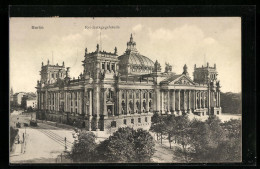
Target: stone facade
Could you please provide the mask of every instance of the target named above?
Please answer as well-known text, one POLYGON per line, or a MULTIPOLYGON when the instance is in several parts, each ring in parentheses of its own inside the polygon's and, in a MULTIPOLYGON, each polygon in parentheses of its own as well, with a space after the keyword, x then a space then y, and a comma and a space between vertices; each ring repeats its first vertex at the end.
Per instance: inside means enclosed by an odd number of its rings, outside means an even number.
POLYGON ((130 40, 127 44, 127 48, 124 54, 120 56, 117 55, 117 48, 112 52, 101 51, 98 44, 95 52, 89 53, 86 47, 83 63, 84 70, 77 79, 71 79, 69 73, 70 69, 65 67, 64 61, 62 66, 49 64, 45 65, 42 64, 41 75, 41 79, 37 84, 37 95, 38 109, 37 118, 52 120, 57 122, 74 124, 79 122, 84 127, 88 130, 114 130, 119 127, 129 126, 135 128, 142 128, 149 129, 151 122, 151 116, 156 112, 160 114, 171 114, 180 115, 188 113, 192 113, 201 116, 212 114, 218 115, 221 114, 220 99, 220 85, 217 76, 216 66, 212 67, 208 67, 195 68, 194 73, 194 81, 189 76, 186 65, 184 65, 182 74, 177 74, 172 71, 172 66, 167 63, 164 73, 161 68, 159 61, 154 62, 137 51, 135 43, 131 34, 130 40))

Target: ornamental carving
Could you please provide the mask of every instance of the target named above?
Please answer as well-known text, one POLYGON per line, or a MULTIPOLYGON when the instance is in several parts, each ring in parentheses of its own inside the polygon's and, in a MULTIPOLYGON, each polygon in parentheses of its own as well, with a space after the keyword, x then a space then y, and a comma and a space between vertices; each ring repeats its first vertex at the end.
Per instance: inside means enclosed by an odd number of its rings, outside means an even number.
POLYGON ((182 78, 180 79, 173 84, 177 84, 188 85, 193 85, 189 82, 190 81, 185 78, 182 78))

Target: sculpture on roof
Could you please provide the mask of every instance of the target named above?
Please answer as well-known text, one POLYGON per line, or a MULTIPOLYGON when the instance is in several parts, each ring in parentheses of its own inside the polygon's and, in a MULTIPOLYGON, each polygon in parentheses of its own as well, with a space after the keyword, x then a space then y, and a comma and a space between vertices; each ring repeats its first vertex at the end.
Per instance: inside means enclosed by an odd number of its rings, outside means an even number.
POLYGON ((171 72, 172 70, 172 65, 168 64, 170 63, 165 63, 165 73, 171 72))
POLYGON ((114 54, 117 54, 117 47, 115 47, 114 52, 114 54))
POLYGON ((97 47, 96 51, 99 52, 99 44, 97 44, 96 49, 97 47))
POLYGON ((187 69, 187 65, 185 64, 183 68, 183 73, 182 74, 188 75, 187 69))
POLYGON ((154 65, 154 72, 161 72, 161 68, 160 63, 156 60, 155 64, 154 65))

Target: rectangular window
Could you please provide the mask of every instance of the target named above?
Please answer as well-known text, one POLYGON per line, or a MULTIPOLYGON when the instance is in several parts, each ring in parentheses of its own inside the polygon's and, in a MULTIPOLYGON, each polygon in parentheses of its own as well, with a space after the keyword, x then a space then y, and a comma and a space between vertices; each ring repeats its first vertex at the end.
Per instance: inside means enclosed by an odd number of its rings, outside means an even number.
POLYGON ((146 116, 145 118, 145 122, 149 121, 148 120, 146 116))
POLYGON ((116 121, 112 121, 111 123, 111 127, 116 127, 116 121))
POLYGON ((77 107, 75 110, 75 113, 79 113, 77 111, 77 107))
POLYGON ((77 106, 77 101, 75 101, 75 106, 77 106))
POLYGON ((71 101, 71 106, 73 106, 73 101, 71 101))
POLYGON ((127 120, 125 118, 124 120, 124 124, 126 125, 127 124, 127 120))
POLYGON ((71 114, 73 112, 73 108, 71 108, 71 114))
POLYGON ((138 100, 139 96, 139 93, 136 93, 136 97, 138 100))
POLYGON ((141 123, 141 118, 138 118, 138 123, 141 123))
POLYGON ((131 123, 134 124, 134 119, 131 119, 131 123))
POLYGON ((149 97, 151 100, 152 96, 152 93, 149 93, 149 97))

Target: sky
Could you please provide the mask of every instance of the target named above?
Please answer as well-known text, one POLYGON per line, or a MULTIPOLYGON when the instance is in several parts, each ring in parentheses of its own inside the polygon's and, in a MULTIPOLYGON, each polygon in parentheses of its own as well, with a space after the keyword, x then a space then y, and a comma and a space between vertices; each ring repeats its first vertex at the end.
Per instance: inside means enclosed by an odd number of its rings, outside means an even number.
POLYGON ((83 70, 82 62, 84 58, 85 47, 90 52, 96 51, 96 46, 99 42, 102 51, 114 52, 114 48, 117 47, 119 56, 123 54, 126 49, 126 44, 129 40, 131 32, 136 43, 137 50, 143 55, 148 57, 155 62, 157 59, 164 71, 165 62, 170 63, 173 67, 173 73, 182 74, 184 64, 187 64, 188 72, 193 80, 194 63, 197 67, 206 66, 207 61, 211 67, 216 64, 222 92, 241 92, 241 17, 188 17, 126 18, 62 18, 56 17, 40 18, 32 17, 30 18, 10 18, 9 37, 10 49, 10 87, 12 87, 14 92, 36 92, 35 88, 40 76, 41 63, 47 64, 48 58, 51 63, 61 65, 64 60, 66 67, 71 67, 70 77, 78 77, 83 70), (32 26, 37 27, 41 26, 43 29, 32 29, 32 26))

